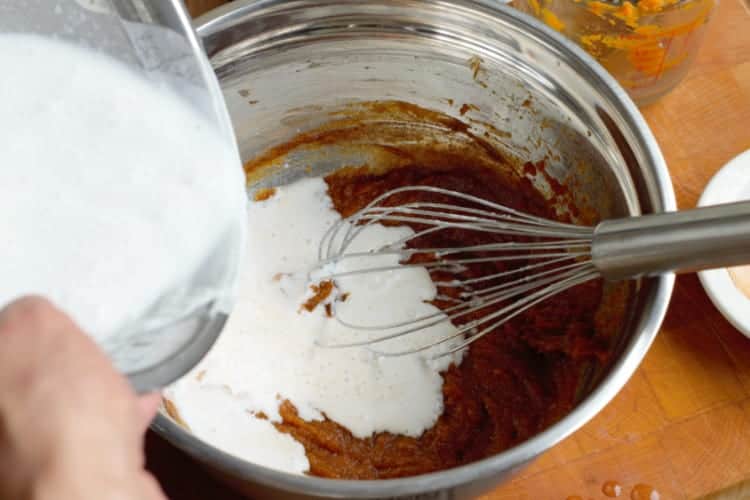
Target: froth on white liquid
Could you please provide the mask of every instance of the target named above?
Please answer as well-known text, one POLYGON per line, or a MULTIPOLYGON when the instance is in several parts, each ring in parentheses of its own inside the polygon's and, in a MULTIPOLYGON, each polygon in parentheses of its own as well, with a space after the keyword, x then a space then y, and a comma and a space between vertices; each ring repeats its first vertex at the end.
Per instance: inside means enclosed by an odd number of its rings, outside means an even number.
MULTIPOLYGON (((327 316, 322 305, 309 312, 300 307, 310 295, 309 273, 317 266, 319 244, 327 229, 341 217, 333 207, 323 178, 310 178, 277 189, 274 196, 265 201, 250 203, 247 214, 248 240, 238 302, 225 329, 214 348, 194 371, 167 390, 167 395, 193 434, 217 447, 249 461, 290 472, 301 473, 310 468, 302 446, 291 437, 276 430, 272 423, 280 421, 279 404, 289 399, 304 420, 313 421, 327 417, 348 428, 356 437, 365 438, 376 432, 390 432, 416 437, 434 424, 443 410, 441 371, 461 359, 457 354, 431 361, 432 352, 400 357, 379 357, 366 348, 319 348, 315 341, 334 338, 339 343, 379 332, 352 331, 327 316), (262 412, 269 420, 255 417, 262 412)), ((337 303, 337 314, 371 325, 411 319, 440 311, 426 302, 435 298, 437 290, 424 267, 404 268, 392 272, 368 274, 336 280, 338 294, 348 293, 346 301, 337 303)), ((375 248, 400 240, 412 233, 408 227, 387 227, 377 224, 368 226, 354 242, 351 251, 375 248)), ((452 323, 447 322, 377 347, 404 350, 456 333, 452 323)), ((370 266, 398 265, 397 255, 368 260, 370 266)))
POLYGON ((123 64, 94 51, 36 35, 4 34, 0 36, 0 61, 5 70, 0 81, 0 198, 0 307, 23 294, 41 294, 53 300, 100 342, 137 320, 150 305, 196 270, 225 234, 243 229, 239 223, 245 209, 244 180, 236 148, 215 126, 164 85, 145 78, 123 64))

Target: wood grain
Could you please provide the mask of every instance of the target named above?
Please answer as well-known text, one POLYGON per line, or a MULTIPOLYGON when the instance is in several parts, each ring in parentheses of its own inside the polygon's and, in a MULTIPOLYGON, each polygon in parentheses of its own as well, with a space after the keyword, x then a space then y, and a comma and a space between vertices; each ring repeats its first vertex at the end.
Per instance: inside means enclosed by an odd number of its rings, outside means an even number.
MULTIPOLYGON (((481 500, 563 500, 576 494, 585 499, 606 499, 601 489, 604 482, 612 479, 623 485, 623 498, 629 498, 632 487, 639 483, 651 484, 661 495, 661 499, 694 499, 750 478, 750 341, 736 330, 714 309, 694 275, 679 276, 673 300, 662 330, 639 370, 612 403, 587 425, 534 462, 511 481, 485 496, 481 500)), ((643 110, 669 164, 680 208, 693 207, 709 179, 725 162, 750 147, 750 10, 743 0, 722 0, 693 69, 680 87, 656 104, 643 110)), ((171 499, 178 500, 230 499, 239 498, 213 481, 200 468, 154 436, 149 436, 147 451, 149 467, 157 473, 171 499)), ((726 493, 711 498, 750 499, 750 486, 742 485, 726 493)), ((193 14, 223 0, 187 0, 193 14)))

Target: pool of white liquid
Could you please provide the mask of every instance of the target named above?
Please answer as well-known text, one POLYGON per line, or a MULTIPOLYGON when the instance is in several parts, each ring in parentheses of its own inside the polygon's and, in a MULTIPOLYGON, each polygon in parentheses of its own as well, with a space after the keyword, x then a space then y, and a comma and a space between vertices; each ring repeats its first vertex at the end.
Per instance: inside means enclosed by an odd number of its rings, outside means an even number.
MULTIPOLYGON (((247 214, 248 239, 238 301, 223 333, 207 357, 193 371, 166 391, 166 395, 189 430, 201 439, 242 459, 288 472, 303 473, 310 467, 302 445, 272 425, 280 421, 279 406, 285 399, 294 404, 301 418, 310 421, 328 418, 347 428, 355 437, 364 438, 380 431, 416 437, 434 425, 443 410, 441 371, 462 360, 458 353, 434 359, 435 350, 398 357, 382 357, 365 347, 335 348, 319 347, 318 340, 334 338, 340 341, 377 336, 377 332, 354 330, 327 316, 323 303, 311 311, 301 307, 311 295, 311 272, 317 268, 319 243, 330 226, 342 218, 334 208, 323 178, 308 178, 277 188, 271 198, 250 203, 247 214)), ((385 273, 374 273, 335 279, 336 290, 325 301, 347 298, 336 303, 336 313, 369 325, 411 319, 440 311, 428 302, 436 297, 437 290, 426 269, 419 267, 405 267, 385 273)), ((412 232, 408 227, 387 227, 372 223, 352 243, 352 251, 378 247, 401 240, 412 232)), ((403 350, 427 344, 428 339, 444 338, 457 330, 447 321, 390 342, 403 350)), ((366 260, 370 266, 398 265, 398 256, 390 255, 366 260)), ((456 344, 447 343, 439 348, 448 350, 456 344)))

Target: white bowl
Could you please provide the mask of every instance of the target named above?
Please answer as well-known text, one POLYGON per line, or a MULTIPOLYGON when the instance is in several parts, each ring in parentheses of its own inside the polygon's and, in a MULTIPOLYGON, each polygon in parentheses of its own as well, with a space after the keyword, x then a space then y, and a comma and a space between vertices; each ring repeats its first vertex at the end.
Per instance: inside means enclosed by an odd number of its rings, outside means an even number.
MULTIPOLYGON (((726 268, 701 271, 699 277, 708 295, 716 307, 730 323, 750 338, 750 298, 743 293, 735 284, 726 268)), ((705 206, 746 200, 750 200, 750 149, 735 157, 717 172, 707 186, 698 202, 698 206, 705 206)))

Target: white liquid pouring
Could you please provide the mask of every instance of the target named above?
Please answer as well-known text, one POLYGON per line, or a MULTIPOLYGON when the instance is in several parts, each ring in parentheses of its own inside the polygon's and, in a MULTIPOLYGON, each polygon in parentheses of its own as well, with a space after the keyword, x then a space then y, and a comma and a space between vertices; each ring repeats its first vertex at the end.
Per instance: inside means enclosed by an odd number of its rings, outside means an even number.
POLYGON ((228 233, 243 229, 239 222, 246 202, 243 174, 235 145, 220 134, 215 126, 164 84, 149 80, 117 61, 92 50, 36 35, 0 34, 0 60, 5 70, 0 81, 0 298, 0 307, 23 294, 40 294, 50 298, 73 317, 86 332, 102 343, 138 322, 145 311, 166 294, 183 286, 187 276, 193 274, 228 233))

